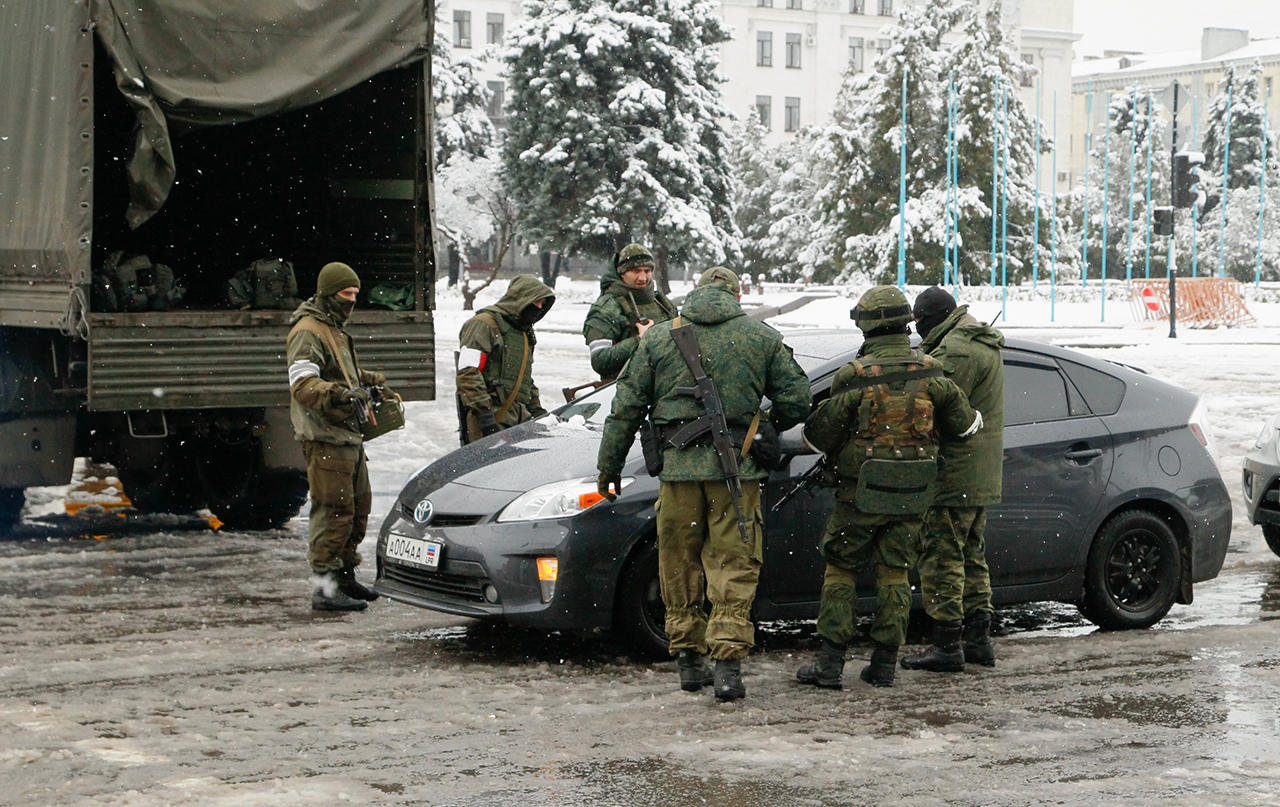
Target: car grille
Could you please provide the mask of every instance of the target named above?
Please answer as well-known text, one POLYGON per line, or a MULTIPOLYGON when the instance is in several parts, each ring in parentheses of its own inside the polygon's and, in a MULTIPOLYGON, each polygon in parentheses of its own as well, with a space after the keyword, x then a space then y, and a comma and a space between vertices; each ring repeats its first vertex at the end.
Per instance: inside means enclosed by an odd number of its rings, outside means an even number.
POLYGON ((454 570, 472 572, 468 574, 438 572, 401 565, 384 561, 383 572, 385 579, 450 598, 472 602, 484 602, 483 589, 488 581, 484 575, 482 567, 478 564, 463 562, 456 562, 450 565, 454 570))
MULTIPOLYGON (((471 526, 480 523, 484 517, 483 515, 435 513, 430 520, 430 526, 442 528, 446 527, 471 526)), ((414 506, 402 502, 401 507, 402 514, 410 523, 417 523, 414 514, 414 506)))

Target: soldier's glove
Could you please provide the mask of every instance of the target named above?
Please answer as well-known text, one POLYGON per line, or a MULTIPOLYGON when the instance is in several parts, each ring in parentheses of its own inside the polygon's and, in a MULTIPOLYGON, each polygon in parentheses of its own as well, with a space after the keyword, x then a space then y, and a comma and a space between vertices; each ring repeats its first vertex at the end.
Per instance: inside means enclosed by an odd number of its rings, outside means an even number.
POLYGON ((371 399, 368 391, 362 387, 357 386, 353 388, 344 388, 340 387, 335 390, 336 404, 341 406, 345 406, 360 409, 368 407, 371 399))
POLYGON ((598 493, 606 498, 610 501, 614 501, 620 493, 621 487, 621 477, 620 473, 612 473, 605 471, 600 471, 598 476, 597 487, 598 493), (612 493, 610 489, 612 485, 612 493))
POLYGON ((757 464, 768 470, 779 470, 787 464, 783 456, 779 434, 771 421, 762 418, 749 450, 750 454, 757 464))
POLYGON ((477 413, 477 421, 482 435, 487 436, 494 434, 502 430, 501 426, 499 426, 492 411, 486 410, 477 413))

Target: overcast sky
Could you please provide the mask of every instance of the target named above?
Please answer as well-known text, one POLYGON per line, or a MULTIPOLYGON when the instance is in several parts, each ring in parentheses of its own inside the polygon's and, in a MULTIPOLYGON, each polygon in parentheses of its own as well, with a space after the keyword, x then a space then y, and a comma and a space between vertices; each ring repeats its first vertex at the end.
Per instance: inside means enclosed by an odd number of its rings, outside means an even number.
POLYGON ((1084 36, 1076 45, 1076 56, 1100 55, 1104 49, 1134 50, 1152 52, 1198 48, 1203 27, 1246 28, 1254 38, 1280 36, 1280 4, 1273 0, 1074 0, 1074 30, 1084 36))

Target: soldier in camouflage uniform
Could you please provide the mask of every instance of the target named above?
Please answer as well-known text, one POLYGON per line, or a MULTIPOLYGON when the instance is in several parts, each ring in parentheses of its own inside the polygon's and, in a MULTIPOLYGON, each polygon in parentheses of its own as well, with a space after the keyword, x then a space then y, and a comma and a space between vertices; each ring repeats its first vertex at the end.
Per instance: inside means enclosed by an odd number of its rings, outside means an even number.
POLYGON ((313 576, 313 610, 360 610, 379 595, 355 580, 355 568, 361 562, 357 549, 365 534, 371 503, 371 491, 357 410, 370 404, 370 395, 362 385, 381 386, 386 382, 383 374, 359 370, 352 341, 342 327, 352 313, 361 282, 349 265, 336 262, 326 264, 318 275, 316 295, 300 304, 293 314, 286 347, 291 398, 291 421, 306 460, 311 502, 309 521, 310 540, 308 558, 313 576))
POLYGON ((922 653, 905 656, 901 663, 904 668, 962 672, 966 661, 994 667, 995 657, 990 638, 992 607, 989 573, 985 555, 986 507, 1001 500, 1003 445, 1003 365, 1000 351, 1005 341, 1000 331, 975 319, 944 290, 935 286, 919 294, 912 310, 922 342, 920 348, 942 364, 948 377, 967 395, 971 405, 983 412, 985 428, 968 441, 944 441, 941 447, 938 491, 925 518, 922 554, 919 569, 924 608, 936 624, 931 648, 922 653))
POLYGON ((834 463, 839 476, 835 507, 819 546, 827 565, 816 628, 823 641, 816 661, 797 670, 797 679, 804 684, 841 689, 845 649, 856 634, 857 572, 875 563, 878 605, 870 632, 875 648, 860 678, 876 686, 893 686, 897 648, 904 643, 911 602, 908 572, 917 557, 921 521, 936 473, 937 436, 965 438, 982 428, 982 419, 934 360, 911 348, 907 327, 912 313, 902 292, 893 286, 878 286, 865 293, 850 314, 866 337, 858 358, 836 372, 829 396, 806 421, 805 439, 834 463))
POLYGON ((591 307, 583 326, 583 335, 588 345, 592 367, 604 381, 614 380, 634 352, 642 335, 655 323, 671 320, 676 315, 676 307, 653 284, 654 260, 652 254, 642 245, 633 242, 614 255, 600 280, 601 294, 591 307))
MULTIPOLYGON (((716 698, 730 700, 745 696, 740 664, 755 642, 750 614, 761 564, 763 518, 760 505, 760 481, 768 475, 748 452, 739 459, 743 493, 739 505, 750 543, 743 543, 729 489, 716 450, 705 438, 683 449, 666 446, 657 509, 659 572, 670 652, 677 656, 682 690, 695 691, 712 682, 716 698), (702 656, 708 652, 716 665, 711 675, 702 656), (707 598, 712 604, 709 620, 703 609, 707 598)), ((741 445, 765 395, 773 404, 761 427, 781 431, 801 421, 809 410, 809 382, 775 329, 746 317, 739 304, 738 276, 721 266, 705 271, 682 307, 679 321, 692 324, 706 373, 715 381, 735 445, 741 445)), ((671 335, 672 322, 653 327, 643 338, 619 379, 610 417, 606 420, 598 461, 600 492, 612 499, 619 492, 621 469, 638 427, 648 416, 666 435, 704 414, 696 399, 675 393, 677 387, 694 385, 693 376, 671 335)))
POLYGON ((532 367, 536 342, 533 326, 549 311, 556 298, 553 290, 533 275, 519 275, 512 279, 506 293, 495 305, 484 308, 463 325, 460 332, 456 386, 465 414, 467 443, 546 414, 540 400, 539 390, 532 378, 532 367))

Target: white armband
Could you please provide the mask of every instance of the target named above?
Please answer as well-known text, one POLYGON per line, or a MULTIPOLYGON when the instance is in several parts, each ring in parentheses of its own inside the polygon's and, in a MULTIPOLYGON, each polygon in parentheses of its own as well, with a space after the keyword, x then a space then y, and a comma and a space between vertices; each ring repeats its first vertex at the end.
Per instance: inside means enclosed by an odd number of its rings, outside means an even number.
POLYGON ((474 368, 482 371, 486 361, 486 355, 478 349, 466 347, 459 348, 458 359, 458 370, 474 368))
POLYGON ((311 361, 299 359, 293 362, 288 369, 289 386, 291 387, 299 381, 307 377, 316 376, 320 374, 318 365, 311 361))
POLYGON ((593 355, 599 351, 613 346, 613 341, 608 339, 599 339, 589 342, 588 347, 591 355, 593 355))
POLYGON ((975 418, 970 427, 959 436, 962 438, 967 438, 977 433, 983 426, 983 419, 980 411, 975 410, 975 418))

